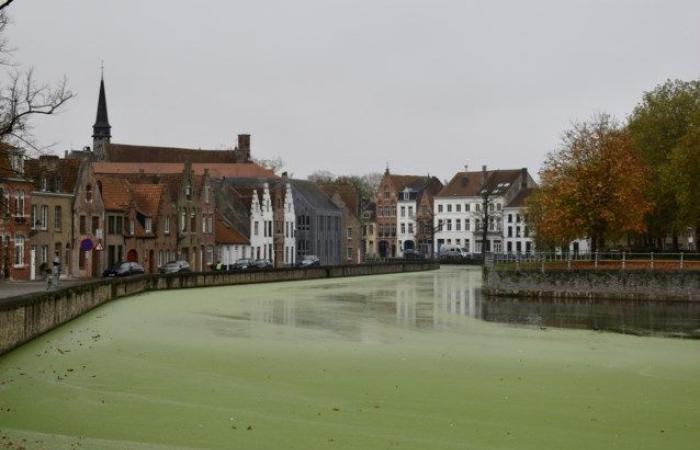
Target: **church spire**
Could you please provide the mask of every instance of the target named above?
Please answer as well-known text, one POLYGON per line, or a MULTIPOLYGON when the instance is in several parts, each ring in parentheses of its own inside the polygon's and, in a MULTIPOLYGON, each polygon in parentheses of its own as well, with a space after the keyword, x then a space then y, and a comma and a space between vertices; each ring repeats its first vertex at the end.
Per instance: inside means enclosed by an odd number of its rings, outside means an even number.
POLYGON ((93 126, 93 151, 96 159, 104 159, 105 144, 109 143, 111 138, 111 127, 108 118, 106 98, 103 73, 102 73, 100 84, 96 121, 93 126))

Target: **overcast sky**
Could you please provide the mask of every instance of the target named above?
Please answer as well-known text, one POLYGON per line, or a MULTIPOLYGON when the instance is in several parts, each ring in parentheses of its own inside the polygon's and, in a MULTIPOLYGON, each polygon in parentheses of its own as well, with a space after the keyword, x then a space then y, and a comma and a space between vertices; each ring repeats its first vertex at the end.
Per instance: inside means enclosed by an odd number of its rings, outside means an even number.
POLYGON ((77 96, 60 115, 35 122, 35 134, 42 144, 57 143, 54 152, 90 145, 98 92, 100 61, 104 60, 109 113, 114 143, 211 148, 234 145, 237 133, 250 133, 253 157, 281 157, 295 176, 305 176, 319 168, 343 175, 382 171, 388 162, 393 173, 433 174, 446 179, 465 165, 538 170, 545 154, 556 146, 564 129, 572 122, 606 110, 623 120, 646 91, 668 78, 700 79, 700 1, 628 1, 308 0, 243 1, 225 0, 16 0, 8 10, 14 22, 8 34, 18 63, 35 67, 37 77, 48 81, 67 76, 77 96))

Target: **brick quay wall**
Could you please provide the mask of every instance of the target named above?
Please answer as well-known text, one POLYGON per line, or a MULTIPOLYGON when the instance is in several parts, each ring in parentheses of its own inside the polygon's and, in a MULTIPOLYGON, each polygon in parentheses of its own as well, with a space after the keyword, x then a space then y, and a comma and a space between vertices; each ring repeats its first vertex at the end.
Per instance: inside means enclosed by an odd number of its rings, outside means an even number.
POLYGON ((700 302, 700 271, 694 270, 558 270, 548 269, 544 272, 537 270, 496 270, 492 268, 484 268, 484 281, 483 290, 486 295, 495 296, 538 298, 569 298, 649 300, 664 300, 700 302))
POLYGON ((439 263, 431 261, 412 261, 371 264, 348 265, 306 268, 289 268, 269 270, 255 270, 236 272, 210 272, 136 276, 125 278, 94 280, 77 286, 67 287, 52 291, 40 292, 0 300, 0 356, 44 333, 65 323, 104 303, 120 298, 145 292, 171 289, 242 285, 246 284, 363 276, 415 272, 438 269, 439 263))

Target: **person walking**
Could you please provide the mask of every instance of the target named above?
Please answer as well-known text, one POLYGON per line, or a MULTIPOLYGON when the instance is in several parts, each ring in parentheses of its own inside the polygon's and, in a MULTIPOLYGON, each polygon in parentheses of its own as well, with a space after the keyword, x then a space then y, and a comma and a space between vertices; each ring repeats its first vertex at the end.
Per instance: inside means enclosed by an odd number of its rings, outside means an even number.
POLYGON ((61 259, 59 253, 60 252, 55 252, 55 256, 53 260, 53 282, 54 288, 58 288, 59 286, 59 282, 61 270, 61 259))

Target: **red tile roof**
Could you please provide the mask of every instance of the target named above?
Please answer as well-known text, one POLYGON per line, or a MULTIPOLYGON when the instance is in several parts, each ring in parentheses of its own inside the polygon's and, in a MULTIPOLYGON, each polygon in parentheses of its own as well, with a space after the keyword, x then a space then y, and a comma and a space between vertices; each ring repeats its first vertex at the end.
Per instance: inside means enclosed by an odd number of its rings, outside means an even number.
POLYGON ((215 234, 215 240, 217 244, 249 245, 250 243, 249 239, 225 220, 219 213, 216 213, 215 234))
POLYGON ((165 191, 166 186, 162 184, 131 184, 131 189, 134 201, 135 200, 137 209, 146 216, 153 217, 157 216, 162 196, 165 191))
POLYGON ((28 177, 33 179, 38 190, 41 185, 41 177, 46 176, 49 190, 55 189, 56 176, 60 179, 60 185, 57 191, 71 194, 75 192, 75 186, 77 182, 81 164, 83 161, 75 159, 59 159, 59 157, 49 157, 43 156, 38 159, 28 160, 25 163, 25 172, 28 177))
POLYGON ((129 182, 125 179, 121 177, 107 175, 101 174, 103 175, 97 175, 98 184, 101 188, 101 193, 104 205, 106 210, 118 210, 122 211, 128 209, 132 200, 132 196, 129 182))

